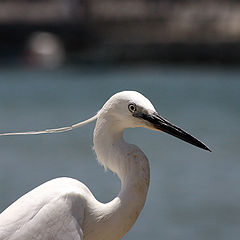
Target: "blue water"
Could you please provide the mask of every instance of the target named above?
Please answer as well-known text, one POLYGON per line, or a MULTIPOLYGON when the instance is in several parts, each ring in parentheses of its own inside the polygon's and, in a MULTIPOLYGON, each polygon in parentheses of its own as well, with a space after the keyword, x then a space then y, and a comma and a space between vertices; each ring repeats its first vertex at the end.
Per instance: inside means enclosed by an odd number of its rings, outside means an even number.
MULTIPOLYGON (((78 122, 93 115, 113 93, 123 90, 136 90, 148 97, 162 116, 201 139, 212 149, 212 153, 206 152, 165 134, 142 129, 128 129, 125 134, 127 140, 141 147, 150 160, 151 168, 151 182, 146 204, 137 222, 124 239, 129 240, 157 239, 172 240, 190 239, 201 240, 232 240, 239 239, 240 233, 240 110, 240 71, 236 68, 199 67, 153 66, 107 66, 68 67, 51 71, 25 69, 14 67, 0 69, 0 132, 31 130, 38 130, 63 126, 78 122)), ((120 190, 120 181, 110 172, 105 173, 102 167, 96 162, 92 147, 92 135, 94 123, 74 131, 55 135, 4 137, 0 137, 0 211, 4 209, 23 194, 47 180, 61 176, 69 176, 84 181, 99 200, 106 202, 111 200, 120 190)))

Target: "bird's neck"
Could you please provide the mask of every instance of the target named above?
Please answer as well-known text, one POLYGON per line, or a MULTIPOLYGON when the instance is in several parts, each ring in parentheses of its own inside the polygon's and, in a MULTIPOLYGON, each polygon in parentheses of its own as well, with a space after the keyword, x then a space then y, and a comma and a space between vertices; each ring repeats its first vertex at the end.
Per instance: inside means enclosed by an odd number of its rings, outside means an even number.
MULTIPOLYGON (((100 239, 107 239, 111 240, 120 239, 124 236, 135 222, 144 205, 149 185, 149 180, 150 176, 149 169, 149 164, 147 159, 143 152, 137 146, 126 143, 123 138, 123 128, 114 129, 110 126, 117 126, 116 123, 112 124, 107 121, 98 121, 94 133, 94 146, 97 156, 99 162, 117 174, 121 181, 121 190, 118 196, 108 203, 99 205, 101 211, 90 213, 97 216, 95 216, 97 220, 93 232, 99 236, 105 236, 100 239)), ((100 240, 99 237, 96 238, 100 240)))

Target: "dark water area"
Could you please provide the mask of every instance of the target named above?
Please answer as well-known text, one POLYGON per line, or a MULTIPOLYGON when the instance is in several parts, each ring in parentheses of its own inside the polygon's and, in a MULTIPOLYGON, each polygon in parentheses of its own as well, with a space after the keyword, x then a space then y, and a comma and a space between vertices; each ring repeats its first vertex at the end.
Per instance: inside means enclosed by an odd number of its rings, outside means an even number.
MULTIPOLYGON (((70 66, 50 71, 11 67, 0 68, 0 132, 35 130, 59 127, 72 124, 88 118, 97 112, 109 97, 115 93, 124 90, 136 90, 149 98, 161 115, 200 139, 212 149, 212 153, 204 151, 165 134, 144 129, 129 129, 124 133, 127 141, 138 145, 148 157, 151 165, 151 182, 146 204, 137 222, 124 239, 149 239, 156 240, 160 239, 231 240, 239 239, 240 231, 240 158, 240 130, 239 126, 240 112, 240 68, 207 67, 201 66, 143 65, 123 66, 86 66, 76 67, 70 66)), ((114 174, 107 172, 97 163, 92 148, 92 136, 94 124, 91 124, 67 133, 51 135, 4 137, 0 137, 0 210, 2 211, 19 197, 47 180, 62 176, 73 177, 85 183, 99 200, 105 202, 109 201, 117 195, 120 189, 120 182, 114 174)))

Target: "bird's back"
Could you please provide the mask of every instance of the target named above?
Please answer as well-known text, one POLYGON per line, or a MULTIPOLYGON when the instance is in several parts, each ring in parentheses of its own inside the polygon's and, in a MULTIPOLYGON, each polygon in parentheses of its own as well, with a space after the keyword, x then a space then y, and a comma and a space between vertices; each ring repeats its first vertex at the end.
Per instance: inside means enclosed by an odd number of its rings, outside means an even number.
POLYGON ((77 180, 69 178, 58 178, 45 183, 26 194, 11 205, 0 215, 0 240, 24 240, 28 239, 45 240, 78 240, 83 239, 81 225, 84 217, 85 199, 89 198, 90 192, 86 186, 77 180))

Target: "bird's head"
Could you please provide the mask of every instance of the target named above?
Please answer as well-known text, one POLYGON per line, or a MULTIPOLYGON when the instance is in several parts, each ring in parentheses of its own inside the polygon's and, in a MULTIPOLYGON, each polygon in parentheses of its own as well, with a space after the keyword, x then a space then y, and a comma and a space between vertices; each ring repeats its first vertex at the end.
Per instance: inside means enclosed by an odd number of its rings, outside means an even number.
POLYGON ((37 131, 21 132, 0 133, 0 136, 21 135, 28 135, 45 134, 63 132, 69 131, 87 124, 97 119, 98 120, 100 119, 104 122, 109 121, 112 123, 111 127, 115 129, 122 130, 126 128, 131 128, 142 127, 157 131, 162 131, 174 136, 182 140, 194 145, 198 147, 206 150, 211 151, 205 144, 201 142, 197 139, 178 127, 168 121, 160 116, 155 109, 151 102, 145 97, 141 94, 135 91, 124 91, 115 94, 107 101, 99 112, 94 116, 82 122, 80 122, 71 126, 37 131))
POLYGON ((145 97, 141 94, 135 91, 125 91, 114 94, 104 105, 100 112, 99 111, 99 116, 104 115, 109 119, 114 122, 114 127, 123 129, 128 128, 142 127, 157 131, 162 131, 174 136, 180 139, 196 146, 203 149, 210 151, 208 147, 200 141, 188 133, 171 123, 167 120, 163 118, 159 115, 150 101, 145 97))

